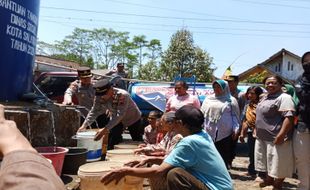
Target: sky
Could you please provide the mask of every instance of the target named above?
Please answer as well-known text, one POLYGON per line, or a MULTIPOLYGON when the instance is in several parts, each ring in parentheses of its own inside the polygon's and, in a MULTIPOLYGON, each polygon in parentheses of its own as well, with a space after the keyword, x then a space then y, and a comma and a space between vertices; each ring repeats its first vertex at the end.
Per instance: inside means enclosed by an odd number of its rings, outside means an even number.
POLYGON ((131 37, 135 35, 145 35, 147 40, 156 39, 160 40, 165 51, 168 46, 172 35, 178 30, 184 28, 192 32, 195 45, 207 51, 213 59, 216 68, 214 75, 220 78, 228 66, 232 64, 232 74, 239 74, 264 61, 283 48, 300 56, 305 52, 310 50, 310 0, 212 0, 95 0, 41 0, 39 21, 38 40, 50 43, 63 40, 65 36, 70 35, 76 27, 87 29, 102 28, 110 28, 116 31, 129 32, 131 37))

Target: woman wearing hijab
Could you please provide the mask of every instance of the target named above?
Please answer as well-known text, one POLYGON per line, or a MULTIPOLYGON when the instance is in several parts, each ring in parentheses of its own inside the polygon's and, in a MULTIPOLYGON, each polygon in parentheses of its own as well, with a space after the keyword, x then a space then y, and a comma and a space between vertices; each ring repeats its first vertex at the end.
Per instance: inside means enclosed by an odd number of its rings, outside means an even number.
POLYGON ((201 109, 204 115, 205 120, 204 124, 205 130, 209 133, 213 140, 217 149, 222 157, 227 167, 228 167, 231 157, 232 140, 238 138, 239 124, 239 118, 240 112, 238 104, 236 99, 230 94, 229 87, 227 82, 223 80, 217 80, 212 83, 214 94, 206 98, 203 103, 201 109))

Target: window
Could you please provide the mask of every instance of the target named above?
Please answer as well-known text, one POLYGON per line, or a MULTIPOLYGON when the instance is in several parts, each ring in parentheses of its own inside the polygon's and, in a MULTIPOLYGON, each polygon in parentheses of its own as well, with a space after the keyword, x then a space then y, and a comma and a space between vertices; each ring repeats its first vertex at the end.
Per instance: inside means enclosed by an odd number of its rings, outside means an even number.
POLYGON ((278 71, 281 72, 281 63, 278 63, 278 71))
POLYGON ((275 66, 275 72, 278 72, 278 66, 275 66))
POLYGON ((291 64, 289 60, 288 62, 288 63, 287 67, 288 65, 287 69, 289 72, 291 68, 291 64))
POLYGON ((291 70, 292 72, 294 67, 293 66, 295 65, 291 64, 291 70))

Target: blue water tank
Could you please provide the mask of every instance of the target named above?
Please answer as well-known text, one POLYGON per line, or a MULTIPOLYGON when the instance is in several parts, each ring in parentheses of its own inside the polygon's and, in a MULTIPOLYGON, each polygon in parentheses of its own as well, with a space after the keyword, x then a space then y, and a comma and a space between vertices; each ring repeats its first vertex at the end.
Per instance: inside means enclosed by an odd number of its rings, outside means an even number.
POLYGON ((30 91, 33 79, 33 67, 35 56, 36 43, 37 39, 38 21, 40 0, 7 0, 3 1, 0 1, 0 70, 0 101, 15 101, 22 95, 30 91))

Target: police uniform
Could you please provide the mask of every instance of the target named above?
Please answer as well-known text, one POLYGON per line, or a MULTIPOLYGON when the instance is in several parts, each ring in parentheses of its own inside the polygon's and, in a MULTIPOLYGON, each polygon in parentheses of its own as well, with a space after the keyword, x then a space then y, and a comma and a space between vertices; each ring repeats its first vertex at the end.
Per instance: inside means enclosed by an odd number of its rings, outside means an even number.
MULTIPOLYGON (((70 87, 65 91, 65 98, 70 98, 72 103, 72 97, 75 95, 77 98, 79 105, 85 107, 81 109, 80 110, 80 111, 82 115, 81 122, 84 122, 84 118, 85 118, 92 107, 95 95, 95 91, 92 83, 86 86, 87 85, 82 85, 80 80, 77 80, 73 82, 75 83, 75 87, 74 88, 70 87)), ((89 67, 79 67, 77 70, 79 79, 92 77, 91 71, 89 67)), ((100 128, 104 126, 107 122, 107 116, 104 114, 97 117, 97 124, 93 123, 92 128, 100 128)))
POLYGON ((68 95, 72 97, 74 94, 77 98, 80 106, 84 106, 86 108, 81 110, 81 111, 84 116, 86 116, 88 112, 91 108, 93 103, 93 100, 95 96, 95 91, 92 84, 91 84, 87 86, 82 86, 79 80, 74 81, 77 83, 77 87, 76 89, 68 88, 65 92, 65 96, 68 95))
POLYGON ((103 79, 99 81, 94 85, 95 91, 95 97, 94 104, 92 108, 88 114, 86 119, 83 125, 86 124, 91 124, 97 116, 103 113, 108 110, 110 114, 110 118, 109 122, 105 126, 110 132, 109 137, 109 145, 113 144, 113 145, 118 143, 117 141, 117 136, 121 135, 122 131, 119 130, 116 126, 120 123, 122 123, 124 127, 128 129, 132 138, 132 140, 137 141, 142 141, 142 133, 140 128, 141 122, 141 113, 139 109, 135 103, 130 96, 128 92, 122 89, 114 88, 112 86, 108 79, 103 79), (112 88, 113 92, 113 96, 106 100, 104 100, 100 97, 105 95, 112 88), (116 139, 110 139, 111 138, 116 138, 116 139))
MULTIPOLYGON (((114 77, 111 79, 111 83, 112 83, 114 87, 120 88, 126 90, 127 90, 128 86, 128 82, 123 80, 123 78, 128 78, 128 72, 124 70, 123 71, 113 70, 109 72, 106 75, 114 77)), ((117 63, 117 67, 124 67, 124 63, 117 63)))

